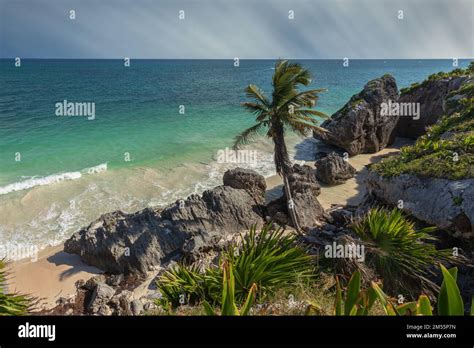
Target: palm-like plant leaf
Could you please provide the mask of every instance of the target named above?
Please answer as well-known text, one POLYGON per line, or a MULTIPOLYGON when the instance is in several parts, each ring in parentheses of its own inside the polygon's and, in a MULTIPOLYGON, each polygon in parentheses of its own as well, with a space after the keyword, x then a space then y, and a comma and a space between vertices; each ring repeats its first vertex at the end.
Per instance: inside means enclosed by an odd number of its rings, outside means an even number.
POLYGON ((436 240, 430 233, 435 230, 434 226, 417 230, 414 223, 403 216, 401 210, 395 209, 390 212, 380 208, 373 208, 367 214, 352 225, 353 229, 360 238, 369 244, 370 251, 367 257, 367 261, 374 266, 378 273, 383 277, 385 287, 393 291, 406 290, 411 292, 410 284, 421 281, 436 290, 436 285, 427 280, 425 276, 432 265, 440 261, 453 261, 451 250, 437 250, 433 244, 425 241, 436 240))
POLYGON ((12 315, 17 316, 26 315, 31 312, 34 308, 33 309, 38 300, 29 296, 16 293, 10 293, 3 290, 7 287, 7 281, 8 275, 6 269, 7 263, 4 259, 0 259, 0 316, 5 316, 12 315))

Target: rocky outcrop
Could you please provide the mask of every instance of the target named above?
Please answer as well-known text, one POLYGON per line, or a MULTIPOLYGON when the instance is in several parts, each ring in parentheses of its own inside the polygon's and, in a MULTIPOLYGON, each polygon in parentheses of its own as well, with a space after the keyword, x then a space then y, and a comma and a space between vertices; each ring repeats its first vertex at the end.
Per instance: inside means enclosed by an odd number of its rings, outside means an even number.
POLYGON ((104 215, 85 228, 76 233, 65 242, 64 250, 69 253, 79 254, 84 262, 111 273, 129 273, 136 272, 145 273, 172 259, 177 259, 195 254, 213 246, 218 240, 250 228, 254 224, 263 225, 263 207, 257 203, 264 200, 264 192, 259 185, 248 186, 251 176, 256 184, 264 179, 248 172, 236 173, 226 176, 233 179, 226 180, 234 187, 224 185, 204 192, 202 196, 192 195, 185 200, 180 200, 164 208, 163 210, 148 208, 133 214, 128 214, 118 211, 104 215))
POLYGON ((261 204, 265 203, 264 202, 264 197, 266 189, 266 185, 265 178, 256 172, 252 170, 240 168, 237 168, 226 171, 223 177, 223 182, 225 186, 229 186, 238 189, 242 189, 246 190, 254 197, 263 199, 257 201, 261 204))
POLYGON ((314 136, 319 139, 330 144, 338 146, 348 152, 350 156, 362 153, 375 153, 386 147, 390 140, 392 132, 398 121, 398 116, 387 115, 381 112, 382 107, 382 103, 397 102, 399 97, 398 91, 395 79, 390 75, 385 75, 367 83, 361 92, 353 96, 347 104, 341 109, 331 116, 329 120, 323 122, 322 127, 329 131, 326 133, 315 133, 314 136))
POLYGON ((387 178, 381 176, 370 170, 366 180, 368 192, 382 202, 392 205, 398 205, 402 202, 404 211, 420 220, 443 229, 456 231, 459 236, 468 238, 473 236, 474 226, 474 179, 456 180, 451 180, 439 178, 424 178, 408 174, 403 174, 395 177, 387 178))
POLYGON ((340 156, 334 152, 327 154, 327 156, 320 159, 315 163, 316 169, 316 176, 319 181, 330 185, 341 184, 354 176, 356 172, 356 169, 340 156))
POLYGON ((319 225, 324 216, 324 210, 317 199, 317 197, 320 193, 321 189, 319 184, 316 179, 315 169, 306 165, 302 166, 295 164, 291 173, 288 177, 288 182, 291 189, 292 198, 293 202, 291 207, 288 206, 286 194, 283 189, 283 195, 279 198, 271 202, 267 206, 267 213, 271 220, 283 225, 290 224, 291 222, 288 209, 290 208, 295 210, 298 221, 301 228, 306 229, 319 225))
POLYGON ((463 76, 454 78, 450 77, 439 79, 435 79, 427 80, 417 86, 412 87, 401 93, 399 103, 419 103, 420 110, 419 118, 415 119, 412 117, 400 117, 394 132, 398 136, 414 139, 426 133, 426 129, 437 122, 442 116, 456 111, 456 105, 455 101, 463 98, 462 94, 458 95, 452 92, 460 89, 465 83, 472 83, 472 79, 467 76, 463 76))

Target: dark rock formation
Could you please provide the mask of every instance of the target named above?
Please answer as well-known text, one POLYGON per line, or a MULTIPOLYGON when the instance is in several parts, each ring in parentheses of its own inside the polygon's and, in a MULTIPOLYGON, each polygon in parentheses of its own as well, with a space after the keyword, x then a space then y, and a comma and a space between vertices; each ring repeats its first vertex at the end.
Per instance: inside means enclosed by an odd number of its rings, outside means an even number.
POLYGON ((92 295, 90 302, 88 306, 88 311, 93 314, 111 315, 110 314, 106 306, 109 301, 115 294, 115 289, 108 285, 104 283, 98 283, 93 290, 92 295))
POLYGON ((381 115, 381 107, 382 103, 397 102, 399 97, 395 79, 390 75, 385 75, 367 83, 361 92, 353 96, 347 104, 341 109, 331 116, 331 119, 326 121, 321 125, 329 132, 324 134, 316 133, 313 135, 325 142, 338 146, 348 152, 350 156, 362 153, 375 153, 386 147, 389 142, 393 130, 398 120, 398 116, 385 115, 381 115))
POLYGON ((263 199, 259 201, 260 205, 264 203, 264 196, 266 189, 266 185, 265 178, 256 172, 252 170, 240 168, 237 168, 226 171, 223 177, 223 182, 225 186, 229 186, 238 189, 244 189, 248 191, 252 196, 263 199))
POLYGON ((144 273, 172 259, 191 256, 213 246, 216 241, 227 236, 249 229, 253 224, 263 225, 263 207, 257 203, 264 200, 264 192, 259 185, 249 186, 249 178, 253 177, 256 184, 264 179, 247 172, 243 174, 228 175, 230 184, 244 188, 238 189, 228 186, 220 186, 204 192, 202 196, 192 195, 166 207, 162 210, 148 208, 133 214, 128 214, 118 211, 104 215, 74 235, 65 242, 64 251, 80 255, 84 262, 111 273, 126 273, 137 272, 144 273), (241 183, 237 178, 242 178, 241 183))
POLYGON ((462 77, 427 80, 417 87, 409 88, 406 92, 402 92, 399 99, 400 103, 420 103, 420 117, 416 120, 411 117, 400 117, 394 132, 398 136, 415 139, 421 135, 425 134, 427 127, 434 124, 445 114, 450 114, 456 110, 454 101, 462 98, 462 95, 449 95, 454 91, 460 89, 464 84, 469 82, 469 77, 463 75, 462 77))
MULTIPOLYGON (((292 172, 288 177, 288 182, 291 189, 292 197, 293 201, 292 208, 295 209, 296 215, 301 228, 306 229, 319 224, 324 215, 324 210, 317 199, 317 197, 320 193, 320 186, 316 179, 315 170, 307 165, 301 166, 296 164, 293 168, 292 172)), ((285 192, 283 190, 283 196, 271 202, 267 206, 267 213, 273 221, 283 225, 291 223, 288 210, 289 209, 285 192)))
POLYGON ((437 178, 424 178, 408 174, 404 174, 390 178, 385 178, 370 170, 366 180, 368 192, 382 202, 392 205, 398 205, 402 200, 404 211, 420 220, 443 229, 458 231, 458 236, 468 238, 473 236, 474 226, 474 179, 452 180, 437 178))
POLYGON ((328 184, 332 185, 337 184, 341 184, 354 176, 356 172, 356 169, 336 153, 333 152, 324 157, 318 160, 315 165, 316 167, 316 176, 319 181, 328 184))

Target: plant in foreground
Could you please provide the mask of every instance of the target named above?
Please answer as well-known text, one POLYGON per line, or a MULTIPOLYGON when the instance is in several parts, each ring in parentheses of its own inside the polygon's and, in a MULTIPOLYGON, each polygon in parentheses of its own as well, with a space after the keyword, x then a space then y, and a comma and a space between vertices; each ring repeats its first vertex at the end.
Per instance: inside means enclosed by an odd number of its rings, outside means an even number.
MULTIPOLYGON (((443 280, 437 300, 437 310, 436 314, 440 316, 460 316, 464 315, 464 304, 458 287, 456 282, 457 278, 457 268, 455 267, 448 270, 442 265, 440 265, 443 276, 443 280)), ((381 302, 387 315, 433 315, 432 306, 428 297, 423 294, 419 296, 418 300, 395 306, 380 288, 377 284, 373 283, 372 286, 377 293, 377 296, 381 302)), ((471 304, 471 309, 470 314, 474 316, 474 295, 471 304)))
MULTIPOLYGON (((237 301, 243 301, 255 283, 258 288, 258 295, 261 296, 273 293, 276 289, 289 286, 298 282, 307 280, 315 274, 311 256, 307 255, 302 247, 295 244, 295 235, 287 233, 281 228, 274 229, 271 225, 265 225, 258 233, 254 224, 247 235, 243 236, 241 243, 233 243, 221 256, 221 265, 224 260, 232 265, 233 273, 235 280, 235 297, 237 301)), ((184 303, 195 304, 205 300, 213 304, 221 303, 223 268, 210 267, 201 273, 196 267, 180 264, 165 272, 158 281, 158 285, 166 300, 171 302, 174 307, 184 303)))
POLYGON ((13 315, 26 315, 32 310, 33 304, 33 299, 27 296, 14 293, 9 293, 3 290, 6 288, 7 275, 6 268, 7 262, 4 260, 0 260, 0 316, 13 315))
MULTIPOLYGON (((361 289, 361 276, 358 270, 352 276, 345 290, 341 289, 338 278, 336 276, 336 290, 334 306, 334 315, 343 315, 350 316, 359 315, 364 316, 368 315, 375 302, 378 300, 382 306, 386 314, 390 316, 403 315, 433 315, 433 309, 428 296, 424 294, 420 295, 418 300, 401 304, 397 304, 388 296, 383 291, 377 283, 371 281, 371 286, 366 289, 361 289)), ((437 309, 436 314, 440 316, 444 315, 447 316, 464 315, 464 304, 458 287, 456 283, 457 275, 457 268, 452 268, 448 270, 442 265, 440 265, 443 276, 443 280, 437 300, 437 309)), ((309 304, 306 314, 317 313, 319 308, 313 304, 309 304)), ((471 305, 471 315, 474 315, 474 295, 471 305)))
MULTIPOLYGON (((221 310, 220 313, 223 316, 237 316, 241 315, 244 316, 248 314, 255 300, 256 296, 257 287, 255 283, 251 286, 246 299, 240 310, 239 309, 236 304, 235 297, 235 282, 232 264, 224 261, 223 266, 223 274, 221 310)), ((204 308, 207 315, 218 315, 207 301, 203 301, 204 308)))
POLYGON ((454 261, 450 250, 437 250, 433 244, 425 242, 437 240, 430 233, 434 231, 435 227, 422 228, 417 230, 414 223, 406 218, 400 210, 396 209, 390 211, 380 208, 374 208, 353 224, 352 228, 359 237, 368 244, 369 248, 366 258, 368 265, 374 268, 383 279, 384 287, 394 292, 402 290, 410 292, 421 283, 433 289, 438 287, 425 277, 430 267, 440 261, 454 261))

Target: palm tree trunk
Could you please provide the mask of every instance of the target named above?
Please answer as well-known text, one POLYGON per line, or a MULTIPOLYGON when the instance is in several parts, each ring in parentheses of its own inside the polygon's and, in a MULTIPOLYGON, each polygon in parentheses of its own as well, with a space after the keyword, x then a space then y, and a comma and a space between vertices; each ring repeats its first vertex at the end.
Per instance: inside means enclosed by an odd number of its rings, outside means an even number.
POLYGON ((295 229, 298 233, 302 233, 301 227, 300 227, 296 213, 296 208, 292 197, 291 190, 288 180, 288 175, 291 174, 292 166, 284 139, 284 132, 282 123, 277 123, 274 127, 273 131, 274 153, 274 159, 277 173, 282 177, 284 184, 284 188, 287 199, 287 205, 290 218, 295 229))

